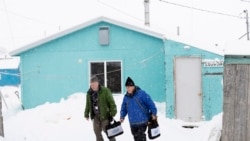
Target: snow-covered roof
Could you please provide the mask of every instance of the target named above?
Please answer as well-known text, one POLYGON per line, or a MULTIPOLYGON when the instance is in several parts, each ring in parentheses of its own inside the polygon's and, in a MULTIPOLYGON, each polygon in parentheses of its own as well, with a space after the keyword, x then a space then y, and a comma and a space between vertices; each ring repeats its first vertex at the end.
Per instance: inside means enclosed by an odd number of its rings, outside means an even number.
POLYGON ((164 39, 164 34, 152 29, 152 28, 145 26, 140 26, 140 24, 131 24, 128 22, 115 20, 115 19, 108 18, 104 16, 101 16, 94 19, 88 21, 81 24, 68 29, 50 36, 48 37, 35 42, 22 47, 10 52, 10 55, 18 55, 18 54, 42 44, 52 40, 60 37, 78 30, 82 29, 91 25, 95 23, 102 22, 106 22, 121 26, 125 28, 140 32, 157 38, 164 39))
POLYGON ((166 39, 171 40, 182 43, 188 46, 196 47, 196 48, 200 49, 217 54, 223 56, 224 54, 225 47, 225 43, 222 41, 209 41, 205 39, 204 40, 192 38, 186 38, 186 37, 184 38, 180 36, 172 35, 165 35, 166 37, 166 39))
POLYGON ((238 41, 227 41, 225 47, 226 45, 225 51, 225 55, 250 55, 250 41, 242 40, 244 41, 240 40, 236 40, 238 41))
POLYGON ((199 39, 199 40, 191 38, 185 38, 177 36, 166 36, 167 39, 182 43, 187 45, 191 46, 204 50, 215 53, 222 56, 227 55, 250 55, 250 41, 248 40, 227 40, 223 41, 219 40, 215 41, 207 41, 206 39, 202 40, 199 39))
MULTIPOLYGON (((75 23, 89 23, 95 17, 105 16, 116 20, 115 22, 121 21, 130 27, 131 25, 142 28, 149 28, 144 25, 144 5, 142 1, 127 0, 127 1, 108 0, 96 1, 90 0, 74 2, 63 1, 57 8, 57 12, 54 12, 54 9, 50 9, 46 12, 41 12, 45 6, 52 3, 57 4, 57 1, 46 1, 41 2, 45 5, 41 5, 33 2, 30 7, 27 7, 26 12, 31 14, 35 17, 45 18, 48 23, 53 23, 52 25, 60 23, 59 30, 71 28, 70 29, 51 36, 52 33, 58 32, 58 25, 55 30, 54 27, 49 31, 51 24, 40 34, 41 27, 35 27, 33 28, 39 30, 39 33, 35 32, 24 35, 24 32, 17 33, 13 33, 15 36, 15 47, 5 46, 12 55, 16 55, 21 52, 32 47, 32 46, 54 38, 71 29, 74 28, 75 23), (74 5, 72 10, 65 11, 65 6, 72 6, 71 3, 74 5), (50 34, 47 39, 40 39, 50 34), (60 12, 60 16, 56 14, 60 12), (43 13, 41 16, 39 12, 43 13), (36 9, 34 12, 34 6, 36 9)), ((239 34, 244 33, 244 28, 235 28, 242 24, 242 21, 235 20, 228 16, 221 17, 219 16, 205 16, 206 12, 201 12, 180 6, 171 3, 160 1, 150 1, 150 30, 153 27, 157 27, 157 33, 163 33, 167 39, 171 39, 212 52, 219 54, 224 55, 223 49, 226 43, 219 43, 213 40, 238 39, 239 34), (177 29, 181 38, 176 38, 168 33, 177 34, 177 29), (192 39, 186 39, 193 35, 192 39), (224 35, 230 35, 230 38, 224 35), (230 33, 226 32, 230 30, 230 33), (204 18, 205 20, 200 20, 204 18), (205 42, 200 40, 205 40, 205 42), (213 22, 218 21, 220 22, 213 22)), ((224 12, 233 14, 235 12, 245 7, 244 3, 234 1, 233 5, 235 5, 234 9, 231 8, 232 2, 225 5, 224 12)), ((200 4, 216 8, 219 12, 221 9, 221 5, 214 5, 214 2, 200 2, 196 1, 197 6, 200 4)), ((15 10, 24 12, 20 5, 19 9, 14 6, 15 10)), ((23 27, 23 24, 19 24, 19 22, 15 22, 15 26, 23 27)), ((34 24, 27 26, 27 22, 24 24, 29 28, 35 26, 34 24)), ((26 5, 23 1, 21 5, 26 5)), ((27 30, 25 27, 21 30, 27 30)), ((12 40, 8 42, 12 44, 12 40)), ((12 15, 13 20, 15 15, 12 15)), ((216 3, 220 3, 218 0, 216 3)), ((180 3, 185 3, 184 1, 180 3)))
POLYGON ((121 18, 114 16, 106 15, 108 16, 98 16, 82 23, 82 24, 77 25, 47 37, 39 40, 32 43, 19 48, 10 52, 10 55, 18 55, 18 54, 42 44, 47 42, 78 30, 82 29, 91 25, 102 21, 121 26, 122 27, 143 33, 151 36, 165 40, 171 40, 185 44, 189 46, 191 46, 220 55, 231 54, 250 54, 250 50, 248 53, 247 46, 249 46, 249 41, 242 41, 238 40, 233 42, 231 41, 223 41, 219 40, 215 41, 207 40, 205 37, 204 40, 192 38, 192 37, 189 38, 181 36, 171 34, 167 33, 156 26, 152 25, 148 26, 145 26, 144 23, 137 21, 132 21, 131 19, 125 18, 121 18))
POLYGON ((10 58, 0 58, 0 69, 17 69, 19 67, 20 59, 19 57, 12 57, 10 58))

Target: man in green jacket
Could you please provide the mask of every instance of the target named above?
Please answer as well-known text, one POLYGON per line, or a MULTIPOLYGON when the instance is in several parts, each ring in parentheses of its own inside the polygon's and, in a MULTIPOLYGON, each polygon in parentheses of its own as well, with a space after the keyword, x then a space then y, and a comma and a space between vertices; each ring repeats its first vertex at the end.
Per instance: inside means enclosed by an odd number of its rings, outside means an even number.
MULTIPOLYGON (((91 84, 86 96, 86 103, 84 115, 87 120, 89 120, 90 117, 93 122, 93 126, 94 132, 96 136, 96 141, 104 141, 101 133, 102 131, 106 132, 105 129, 106 125, 108 125, 110 121, 112 121, 117 112, 117 108, 113 97, 111 93, 110 89, 100 85, 99 82, 98 78, 95 76, 94 75, 91 79, 91 84)), ((111 141, 116 141, 115 137, 108 140, 111 141)))

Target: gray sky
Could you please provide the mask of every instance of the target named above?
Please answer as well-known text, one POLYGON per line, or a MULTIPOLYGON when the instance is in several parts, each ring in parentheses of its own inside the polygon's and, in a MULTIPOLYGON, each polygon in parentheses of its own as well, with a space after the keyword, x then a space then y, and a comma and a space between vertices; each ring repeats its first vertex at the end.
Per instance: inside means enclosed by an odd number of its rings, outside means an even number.
MULTIPOLYGON (((82 23, 99 16, 106 16, 117 19, 121 19, 126 22, 127 21, 131 23, 135 22, 140 23, 143 27, 144 19, 144 0, 0 0, 0 48, 4 48, 10 51, 32 42, 46 37, 50 35, 82 23)), ((177 35, 177 28, 179 28, 179 35, 183 38, 187 38, 209 42, 210 40, 212 42, 228 40, 236 40, 246 33, 246 22, 244 10, 250 11, 250 0, 184 0, 150 0, 150 27, 156 27, 169 36, 177 35)), ((241 39, 242 40, 246 40, 246 36, 241 39)))

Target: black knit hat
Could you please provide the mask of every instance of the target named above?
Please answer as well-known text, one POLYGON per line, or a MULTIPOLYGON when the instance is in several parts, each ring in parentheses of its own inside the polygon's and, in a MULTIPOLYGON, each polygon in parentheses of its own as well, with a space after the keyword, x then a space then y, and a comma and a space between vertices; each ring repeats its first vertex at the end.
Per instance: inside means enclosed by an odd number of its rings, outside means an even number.
POLYGON ((135 86, 134 82, 133 81, 129 76, 126 81, 125 86, 135 86))

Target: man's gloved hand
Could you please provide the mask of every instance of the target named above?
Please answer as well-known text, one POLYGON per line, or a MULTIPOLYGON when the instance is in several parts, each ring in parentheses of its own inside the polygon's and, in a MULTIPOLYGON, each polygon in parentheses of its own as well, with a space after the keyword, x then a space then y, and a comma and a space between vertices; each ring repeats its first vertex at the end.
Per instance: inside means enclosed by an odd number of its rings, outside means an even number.
POLYGON ((108 118, 109 122, 112 122, 114 120, 112 116, 108 116, 110 117, 108 118))

